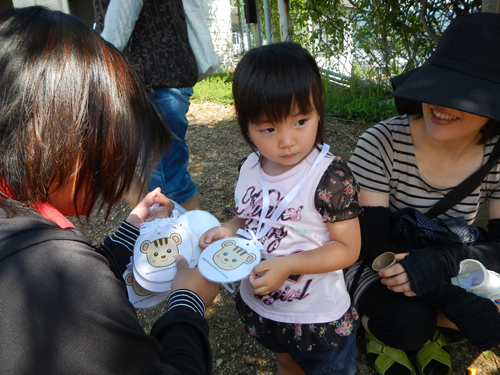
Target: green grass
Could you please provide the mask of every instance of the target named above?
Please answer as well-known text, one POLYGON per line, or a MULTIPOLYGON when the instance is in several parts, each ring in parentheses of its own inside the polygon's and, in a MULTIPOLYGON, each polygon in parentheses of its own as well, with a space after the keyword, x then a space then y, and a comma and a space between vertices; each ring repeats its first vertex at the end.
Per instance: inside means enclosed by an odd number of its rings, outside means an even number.
POLYGON ((330 85, 326 86, 325 95, 325 104, 327 113, 329 116, 359 121, 370 122, 377 122, 391 117, 397 115, 397 113, 394 102, 389 90, 380 85, 374 84, 364 85, 357 77, 351 77, 350 88, 330 85))
POLYGON ((215 74, 197 83, 194 87, 194 93, 191 100, 194 102, 210 101, 219 104, 234 104, 232 93, 232 74, 215 74))
MULTIPOLYGON (((328 116, 366 122, 371 121, 379 121, 393 116, 397 114, 394 103, 388 89, 380 85, 372 84, 368 86, 363 85, 358 78, 352 77, 349 88, 327 85, 325 92, 325 103, 328 116)), ((231 90, 232 86, 232 73, 220 74, 213 75, 197 83, 194 88, 193 102, 199 102, 208 101, 220 104, 230 105, 234 104, 231 90)))

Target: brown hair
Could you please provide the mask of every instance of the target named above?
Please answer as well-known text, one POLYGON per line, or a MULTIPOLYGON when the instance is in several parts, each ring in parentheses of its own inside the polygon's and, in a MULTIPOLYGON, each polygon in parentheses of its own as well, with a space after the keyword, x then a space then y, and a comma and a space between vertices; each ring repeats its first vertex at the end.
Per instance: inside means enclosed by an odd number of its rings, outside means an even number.
MULTIPOLYGON (((49 187, 52 192, 67 183, 70 178, 76 178, 78 188, 73 203, 75 207, 78 195, 83 195, 88 215, 97 202, 99 210, 107 206, 107 214, 131 186, 137 171, 145 178, 170 142, 170 136, 166 126, 157 115, 138 79, 121 54, 88 26, 73 16, 39 7, 0 10, 0 193, 32 208, 49 199, 49 187)), ((6 200, 0 198, 0 205, 7 206, 6 200)))

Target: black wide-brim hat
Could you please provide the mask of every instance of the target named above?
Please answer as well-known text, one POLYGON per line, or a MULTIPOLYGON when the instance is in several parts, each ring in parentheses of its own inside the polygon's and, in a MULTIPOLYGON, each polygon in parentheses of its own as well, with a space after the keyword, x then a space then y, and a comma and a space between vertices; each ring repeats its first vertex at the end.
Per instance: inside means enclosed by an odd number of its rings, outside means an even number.
POLYGON ((421 103, 433 104, 474 114, 491 119, 500 120, 500 14, 488 13, 477 13, 463 16, 453 20, 442 35, 428 64, 395 77, 391 79, 394 89, 393 93, 398 112, 411 114, 421 112, 421 103))

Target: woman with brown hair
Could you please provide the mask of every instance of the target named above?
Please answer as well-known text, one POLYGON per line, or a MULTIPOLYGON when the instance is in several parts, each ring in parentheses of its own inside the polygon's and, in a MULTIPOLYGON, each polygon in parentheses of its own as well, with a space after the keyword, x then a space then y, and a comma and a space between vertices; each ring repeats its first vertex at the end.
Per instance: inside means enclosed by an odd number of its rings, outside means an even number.
POLYGON ((120 53, 84 23, 69 15, 39 7, 4 10, 0 12, 0 314, 0 373, 126 374, 131 373, 203 374, 211 372, 211 358, 207 324, 203 317, 205 306, 210 304, 217 293, 217 285, 204 280, 197 271, 188 269, 186 261, 179 258, 177 276, 173 283, 167 311, 154 326, 150 335, 145 334, 128 299, 122 275, 128 262, 141 222, 168 214, 172 204, 157 190, 148 194, 112 237, 107 238, 104 245, 95 246, 83 237, 64 216, 89 216, 96 208, 109 214, 112 208, 130 188, 139 170, 144 180, 170 141, 168 129, 155 113, 139 81, 120 53), (161 206, 150 213, 150 208, 155 202, 161 206))

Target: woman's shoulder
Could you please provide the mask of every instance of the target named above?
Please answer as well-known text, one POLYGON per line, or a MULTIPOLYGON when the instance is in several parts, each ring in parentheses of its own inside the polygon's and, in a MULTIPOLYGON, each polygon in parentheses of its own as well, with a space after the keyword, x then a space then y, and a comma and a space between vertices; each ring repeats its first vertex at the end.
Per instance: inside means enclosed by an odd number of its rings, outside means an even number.
POLYGON ((52 222, 44 218, 40 215, 27 209, 21 209, 16 211, 13 215, 0 215, 0 260, 7 258, 17 253, 27 251, 32 255, 38 250, 45 252, 41 259, 49 259, 56 255, 63 256, 74 257, 70 252, 71 248, 77 248, 90 251, 94 251, 91 243, 76 229, 62 229, 52 222), (67 251, 60 252, 56 249, 67 249, 67 251))
POLYGON ((366 130, 360 138, 353 156, 348 164, 352 167, 352 162, 356 157, 364 155, 367 153, 370 155, 378 155, 375 159, 386 158, 392 159, 393 155, 398 152, 408 153, 412 154, 413 145, 413 141, 411 136, 409 119, 407 115, 403 115, 388 119, 373 126, 366 130))
MULTIPOLYGON (((78 239, 82 241, 88 242, 82 234, 78 230, 73 227, 70 229, 63 229, 52 221, 29 209, 16 207, 13 211, 6 209, 0 209, 0 241, 3 241, 8 238, 25 234, 25 237, 35 237, 50 238, 52 236, 55 238, 62 237, 62 239, 68 238, 71 239, 78 239)), ((31 239, 36 242, 36 238, 31 239)))
POLYGON ((88 240, 76 229, 63 229, 36 214, 28 214, 18 214, 13 217, 0 219, 0 274, 9 269, 9 279, 13 285, 22 285, 27 288, 35 288, 43 293, 52 295, 61 285, 71 283, 71 290, 84 289, 96 291, 117 282, 116 277, 110 270, 110 265, 107 259, 94 248, 92 243, 88 240), (39 284, 43 278, 43 285, 39 284))
POLYGON ((400 115, 380 122, 367 129, 361 137, 362 138, 393 139, 404 138, 411 137, 409 123, 409 119, 407 115, 400 115))

